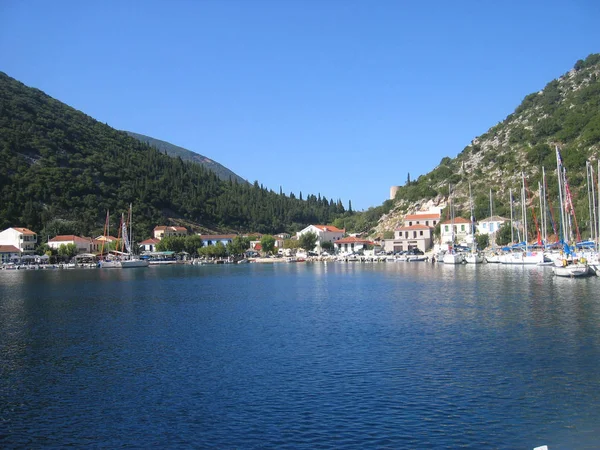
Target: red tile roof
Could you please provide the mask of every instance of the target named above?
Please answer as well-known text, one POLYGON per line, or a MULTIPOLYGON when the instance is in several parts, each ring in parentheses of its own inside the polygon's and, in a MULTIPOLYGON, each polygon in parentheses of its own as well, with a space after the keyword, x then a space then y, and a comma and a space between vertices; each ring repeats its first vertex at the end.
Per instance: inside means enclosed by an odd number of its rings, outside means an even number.
POLYGON ((436 219, 439 220, 440 218, 440 214, 426 213, 428 214, 423 213, 425 214, 416 214, 406 215, 404 219, 405 221, 408 220, 432 220, 436 219))
MULTIPOLYGON (((454 219, 454 224, 467 224, 472 223, 467 219, 465 219, 461 217, 459 217, 454 219)), ((452 224, 452 220, 448 220, 443 222, 441 223, 443 224, 452 224)))
POLYGON ((336 244, 345 244, 358 243, 370 245, 374 245, 375 244, 371 241, 363 239, 360 239, 356 237, 348 237, 337 240, 333 243, 336 244))
POLYGON ((433 227, 419 224, 415 225, 396 228, 396 231, 401 231, 420 230, 429 230, 433 229, 433 227))
POLYGON ((25 235, 35 235, 36 233, 26 228, 18 227, 14 227, 13 229, 25 235))
POLYGON ((154 245, 159 243, 160 241, 159 239, 153 238, 149 238, 151 239, 147 239, 139 243, 141 244, 138 245, 154 245))
POLYGON ((154 228, 154 231, 165 231, 168 229, 171 231, 187 232, 187 230, 185 227, 177 226, 158 226, 154 228))
POLYGON ((330 225, 312 225, 315 227, 323 231, 330 232, 337 232, 344 233, 345 231, 346 230, 342 230, 334 226, 330 225))
POLYGON ((19 249, 11 245, 0 245, 0 253, 19 253, 20 251, 19 249))
POLYGON ((89 243, 91 242, 91 238, 87 237, 81 237, 73 235, 59 235, 49 240, 49 242, 64 242, 68 241, 79 242, 84 242, 89 243))

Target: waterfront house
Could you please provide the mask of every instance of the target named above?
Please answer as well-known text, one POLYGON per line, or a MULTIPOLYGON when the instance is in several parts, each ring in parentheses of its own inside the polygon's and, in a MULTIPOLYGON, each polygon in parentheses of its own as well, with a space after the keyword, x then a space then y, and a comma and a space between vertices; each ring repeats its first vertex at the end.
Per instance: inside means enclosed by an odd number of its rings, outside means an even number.
POLYGON ((470 221, 459 216, 452 221, 450 220, 442 222, 441 227, 441 243, 448 244, 452 243, 452 239, 454 236, 454 243, 461 244, 472 244, 473 238, 471 223, 470 221), (454 227, 452 231, 452 223, 454 227))
POLYGON ((8 263, 12 260, 17 260, 20 256, 20 252, 18 248, 12 245, 0 245, 0 263, 4 264, 8 263))
POLYGON ((502 225, 510 220, 499 216, 493 216, 479 221, 477 228, 477 232, 481 235, 485 234, 490 235, 497 232, 502 225))
POLYGON ((371 241, 353 236, 349 236, 340 239, 334 242, 334 248, 337 253, 344 254, 348 254, 361 252, 365 250, 370 246, 372 247, 375 244, 371 241))
POLYGON ((187 236, 188 231, 185 227, 177 226, 156 226, 153 231, 153 237, 160 240, 165 237, 182 236, 187 236))
POLYGON ((37 234, 27 228, 17 227, 12 227, 0 232, 0 245, 15 246, 21 254, 33 254, 37 243, 37 234))
POLYGON ((404 218, 403 225, 395 229, 393 239, 385 239, 383 245, 384 249, 388 252, 394 252, 405 251, 417 248, 424 252, 430 249, 433 245, 434 238, 433 233, 434 228, 440 221, 440 212, 435 210, 421 211, 414 214, 407 214, 404 218))
MULTIPOLYGON (((310 225, 297 233, 297 238, 300 238, 303 234, 311 232, 317 235, 317 242, 314 249, 318 252, 322 252, 322 243, 327 242, 334 243, 342 238, 345 232, 346 231, 331 225, 310 225)), ((314 250, 312 249, 304 249, 307 250, 314 250)))
POLYGON ((400 227, 395 230, 394 239, 386 239, 384 247, 386 251, 392 251, 394 252, 410 250, 416 248, 424 252, 433 246, 433 226, 418 224, 413 225, 400 227))
POLYGON ((213 235, 207 235, 199 234, 202 240, 202 246, 205 247, 215 245, 219 242, 226 246, 232 242, 237 235, 235 234, 213 235))
POLYGON ((74 244, 77 248, 77 253, 91 253, 98 252, 103 242, 89 237, 81 237, 73 235, 58 235, 48 241, 48 247, 58 250, 61 245, 74 244))
POLYGON ((156 250, 156 245, 161 241, 158 239, 154 238, 150 238, 140 242, 139 247, 141 251, 148 252, 155 252, 156 250))

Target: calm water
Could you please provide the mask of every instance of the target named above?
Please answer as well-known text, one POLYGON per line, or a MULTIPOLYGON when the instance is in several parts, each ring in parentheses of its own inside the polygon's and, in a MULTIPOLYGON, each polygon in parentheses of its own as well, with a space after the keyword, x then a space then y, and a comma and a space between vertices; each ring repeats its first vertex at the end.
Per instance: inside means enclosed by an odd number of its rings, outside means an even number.
POLYGON ((331 264, 156 267, 128 270, 0 271, 0 448, 87 446, 97 447, 246 448, 478 448, 530 449, 547 443, 551 449, 600 449, 600 278, 575 280, 554 278, 550 269, 487 265, 452 267, 422 263, 360 264, 331 264))

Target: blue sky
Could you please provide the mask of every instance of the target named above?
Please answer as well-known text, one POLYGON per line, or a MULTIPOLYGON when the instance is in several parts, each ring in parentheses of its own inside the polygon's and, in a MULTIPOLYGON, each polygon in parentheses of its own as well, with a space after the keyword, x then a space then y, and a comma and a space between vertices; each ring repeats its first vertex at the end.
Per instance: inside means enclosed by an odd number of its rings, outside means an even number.
POLYGON ((351 204, 356 211, 381 204, 389 196, 389 187, 431 171, 444 156, 454 157, 474 138, 509 115, 527 94, 542 89, 546 83, 568 71, 576 61, 600 50, 600 3, 595 0, 555 1, 420 1, 286 0, 60 1, 0 1, 0 70, 30 86, 35 87, 113 127, 149 135, 198 152, 222 164, 253 183, 254 179, 276 191, 321 195, 351 204))

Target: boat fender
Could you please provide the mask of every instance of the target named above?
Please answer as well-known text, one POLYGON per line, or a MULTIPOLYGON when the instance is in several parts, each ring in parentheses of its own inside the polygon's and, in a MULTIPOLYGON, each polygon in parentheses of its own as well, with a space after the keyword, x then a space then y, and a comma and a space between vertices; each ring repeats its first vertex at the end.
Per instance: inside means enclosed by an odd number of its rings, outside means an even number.
POLYGON ((567 265, 567 260, 565 259, 563 259, 562 262, 563 267, 566 267, 567 265))
POLYGON ((586 264, 587 262, 586 258, 582 257, 580 260, 580 261, 582 264, 586 264))

